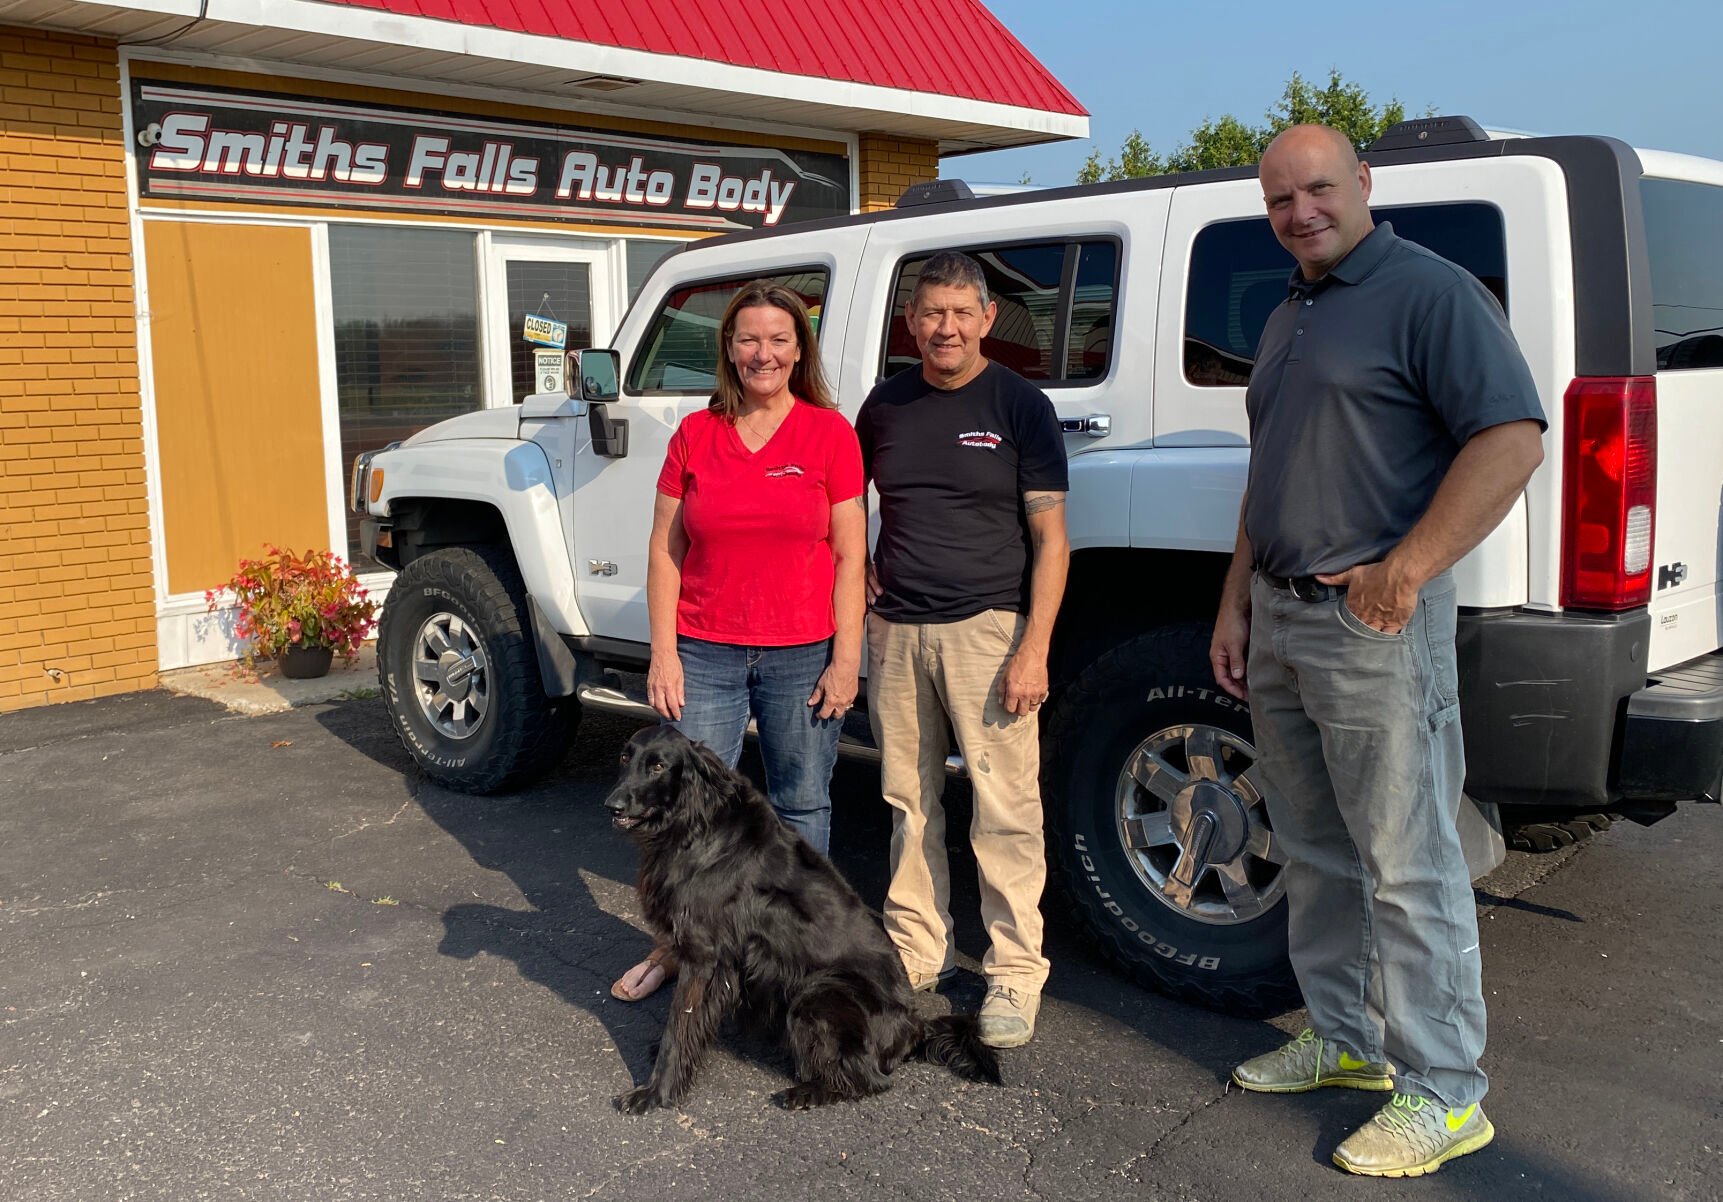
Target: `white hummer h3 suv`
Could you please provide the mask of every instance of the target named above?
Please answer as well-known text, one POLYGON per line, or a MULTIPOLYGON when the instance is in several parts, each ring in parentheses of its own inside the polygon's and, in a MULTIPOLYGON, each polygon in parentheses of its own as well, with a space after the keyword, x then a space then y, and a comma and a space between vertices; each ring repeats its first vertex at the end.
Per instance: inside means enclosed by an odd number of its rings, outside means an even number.
MULTIPOLYGON (((928 256, 959 248, 983 263, 1000 313, 983 353, 1030 378, 1054 400, 1069 449, 1072 569, 1053 649, 1053 697, 1044 712, 1044 795, 1052 859, 1072 902, 1107 953, 1136 978, 1175 995, 1234 1010, 1263 1010, 1296 996, 1286 952, 1283 864, 1256 779, 1249 710, 1214 687, 1205 651, 1236 528, 1249 451, 1243 397, 1262 324, 1285 295, 1292 263, 1270 231, 1253 169, 1241 168, 976 199, 949 181, 912 190, 898 209, 692 243, 658 265, 607 350, 570 354, 569 390, 459 417, 355 461, 353 495, 367 552, 398 570, 381 619, 378 661, 383 696, 404 743, 431 779, 476 793, 509 787, 559 759, 584 708, 652 714, 627 683, 649 660, 645 578, 654 486, 670 433, 713 390, 718 316, 743 282, 767 276, 796 290, 812 308, 835 393, 850 416, 878 380, 919 362, 900 313, 928 256)), ((1431 118, 1398 125, 1369 150, 1375 218, 1473 272, 1503 303, 1549 415, 1545 462, 1500 527, 1455 569, 1462 609, 1458 642, 1474 867, 1500 862, 1501 835, 1538 850, 1579 837, 1623 814, 1646 822, 1723 792, 1723 598, 1719 593, 1719 515, 1723 478, 1723 162, 1634 149, 1606 137, 1491 138, 1466 118, 1431 118)), ((857 715, 844 747, 867 756, 866 718, 857 715)))

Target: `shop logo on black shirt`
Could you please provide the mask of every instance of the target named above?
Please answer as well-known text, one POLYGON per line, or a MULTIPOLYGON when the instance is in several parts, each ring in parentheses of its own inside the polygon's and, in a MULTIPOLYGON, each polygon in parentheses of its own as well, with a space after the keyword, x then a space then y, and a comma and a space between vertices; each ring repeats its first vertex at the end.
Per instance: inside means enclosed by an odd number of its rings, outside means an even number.
POLYGON ((767 468, 765 474, 767 478, 801 477, 805 475, 804 469, 797 464, 791 463, 767 468))
POLYGON ((982 430, 964 432, 958 436, 958 445, 992 450, 996 450, 1003 441, 1002 436, 994 432, 982 430))

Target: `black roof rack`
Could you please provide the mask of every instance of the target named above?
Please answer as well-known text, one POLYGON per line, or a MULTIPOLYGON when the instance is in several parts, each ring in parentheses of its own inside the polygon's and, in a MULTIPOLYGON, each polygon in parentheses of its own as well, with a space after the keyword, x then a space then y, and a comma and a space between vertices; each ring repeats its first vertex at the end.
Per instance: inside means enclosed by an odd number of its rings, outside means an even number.
POLYGON ((1457 115, 1419 118, 1400 122, 1389 128, 1368 147, 1366 153, 1422 148, 1432 146, 1489 141, 1487 134, 1471 117, 1457 115))
POLYGON ((973 191, 965 181, 958 179, 938 179, 909 186, 895 203, 895 208, 904 208, 932 204, 937 204, 971 200, 975 199, 973 191))

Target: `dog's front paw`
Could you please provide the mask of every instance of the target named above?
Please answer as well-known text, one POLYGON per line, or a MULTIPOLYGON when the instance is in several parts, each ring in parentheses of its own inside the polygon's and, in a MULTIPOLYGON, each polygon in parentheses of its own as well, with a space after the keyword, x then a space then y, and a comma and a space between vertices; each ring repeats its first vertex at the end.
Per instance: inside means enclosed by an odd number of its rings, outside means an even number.
POLYGON ((668 1101, 661 1097, 658 1090, 651 1086, 644 1086, 624 1092, 616 1098, 615 1103, 620 1112, 631 1115, 641 1115, 656 1107, 669 1107, 668 1101))
POLYGON ((830 1104, 838 1100, 829 1089, 818 1083, 808 1083, 804 1082, 788 1088, 776 1095, 776 1099, 782 1107, 788 1110, 805 1110, 830 1104))

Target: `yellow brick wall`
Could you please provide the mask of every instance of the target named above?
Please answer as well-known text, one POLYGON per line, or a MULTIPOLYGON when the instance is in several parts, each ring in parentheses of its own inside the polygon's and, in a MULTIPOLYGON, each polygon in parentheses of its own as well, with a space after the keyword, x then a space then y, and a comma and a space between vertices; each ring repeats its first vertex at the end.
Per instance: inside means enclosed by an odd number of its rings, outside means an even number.
POLYGON ((155 619, 117 50, 111 42, 0 25, 0 712, 151 687, 156 683, 155 619))
POLYGON ((864 212, 891 208, 909 185, 937 179, 939 172, 937 146, 934 142, 862 133, 858 145, 860 195, 859 208, 864 212))

